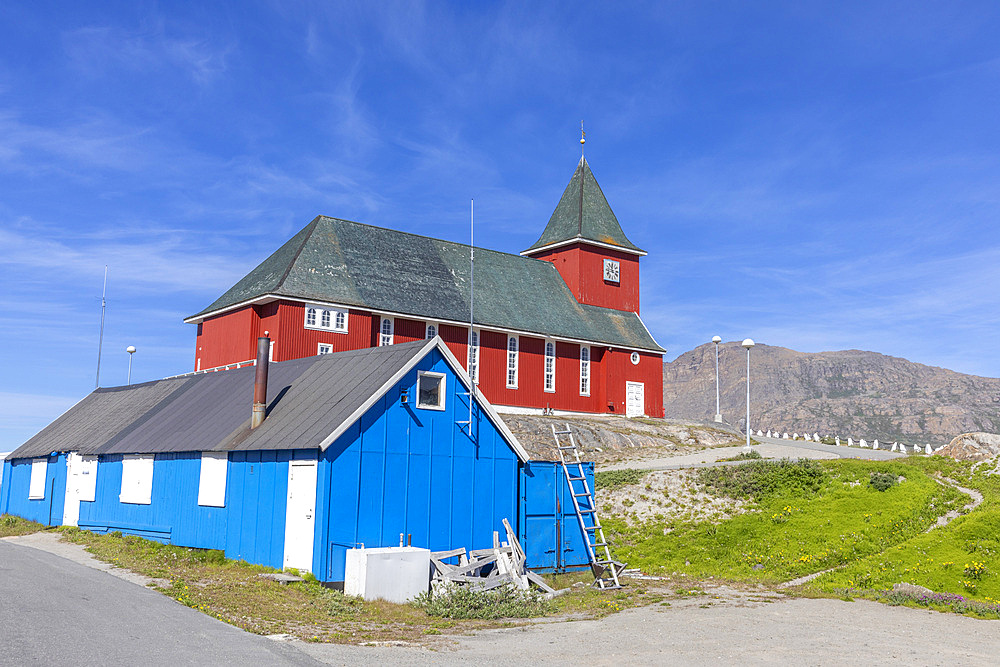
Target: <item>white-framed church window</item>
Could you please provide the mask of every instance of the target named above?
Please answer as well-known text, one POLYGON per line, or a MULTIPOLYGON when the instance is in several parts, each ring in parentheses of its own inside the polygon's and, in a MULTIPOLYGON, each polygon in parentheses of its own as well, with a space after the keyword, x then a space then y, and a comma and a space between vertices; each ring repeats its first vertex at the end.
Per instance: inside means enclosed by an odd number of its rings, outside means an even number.
POLYGON ((121 503, 138 504, 151 504, 151 497, 154 466, 154 455, 125 455, 122 460, 122 475, 121 490, 119 498, 121 503))
POLYGON ((201 459, 198 506, 225 507, 228 466, 228 454, 224 452, 202 452, 201 459))
POLYGON ((518 356, 519 342, 517 336, 509 336, 507 346, 507 367, 506 384, 507 388, 516 389, 518 386, 518 356))
POLYGON ((432 322, 427 322, 425 330, 425 339, 429 340, 435 337, 438 333, 438 328, 436 324, 432 322))
POLYGON ((319 343, 317 347, 317 355, 329 354, 333 352, 333 345, 328 343, 319 343))
POLYGON ((393 336, 394 322, 392 318, 382 318, 380 328, 379 346, 393 345, 393 336))
POLYGON ((590 346, 581 346, 580 351, 580 396, 590 396, 590 346))
POLYGON ((478 383, 479 364, 480 352, 480 331, 473 329, 470 332, 467 365, 469 375, 474 383, 478 383))
POLYGON ((554 341, 545 341, 544 372, 544 391, 551 393, 555 392, 555 363, 556 359, 555 350, 555 345, 554 341))
POLYGON ((603 272, 604 280, 609 282, 620 283, 620 264, 617 260, 603 259, 603 272))
POLYGON ((315 305, 310 304, 306 306, 305 313, 305 321, 304 326, 309 329, 314 329, 346 333, 348 332, 348 313, 346 309, 315 305))
POLYGON ((640 356, 638 352, 632 352, 630 356, 630 360, 633 366, 634 365, 638 365, 640 361, 640 356))

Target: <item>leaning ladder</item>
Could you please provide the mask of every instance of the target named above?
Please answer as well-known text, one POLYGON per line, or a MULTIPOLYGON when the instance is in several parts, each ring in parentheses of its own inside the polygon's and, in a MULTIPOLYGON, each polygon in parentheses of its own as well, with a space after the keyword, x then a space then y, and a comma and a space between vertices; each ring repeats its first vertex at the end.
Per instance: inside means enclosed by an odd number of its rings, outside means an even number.
POLYGON ((587 548, 589 561, 595 577, 594 586, 601 589, 620 589, 619 572, 624 569, 624 565, 612 559, 609 547, 597 512, 595 499, 588 483, 581 458, 572 431, 568 428, 557 431, 555 425, 551 425, 556 447, 572 498, 574 508, 587 548), (559 436, 568 436, 568 444, 563 444, 559 436), (581 498, 587 498, 586 507, 581 507, 581 498), (590 517, 591 521, 589 525, 584 517, 590 517))

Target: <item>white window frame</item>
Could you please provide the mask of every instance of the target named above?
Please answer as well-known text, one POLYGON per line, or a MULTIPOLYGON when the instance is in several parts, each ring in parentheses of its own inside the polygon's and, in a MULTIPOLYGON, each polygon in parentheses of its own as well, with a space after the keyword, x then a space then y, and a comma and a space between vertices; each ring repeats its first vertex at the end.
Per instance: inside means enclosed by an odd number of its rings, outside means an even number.
POLYGON ((620 283, 620 264, 618 261, 610 259, 603 259, 603 274, 604 280, 609 282, 620 283))
POLYGON ((379 336, 379 346, 392 345, 394 336, 394 318, 388 317, 380 317, 379 336), (386 332, 386 325, 388 322, 388 332, 386 332))
POLYGON ((481 332, 476 329, 472 329, 468 340, 467 363, 467 370, 470 377, 474 383, 478 384, 479 379, 481 332))
POLYGON ((580 396, 590 396, 591 370, 591 350, 589 346, 580 346, 580 396))
POLYGON ((31 467, 28 498, 30 500, 40 500, 44 499, 46 495, 47 479, 47 472, 48 458, 38 458, 32 460, 31 467))
POLYGON ((544 346, 544 381, 543 388, 546 393, 555 393, 556 359, 556 344, 554 340, 546 339, 544 346))
POLYGON ((154 455, 125 455, 122 460, 122 469, 121 488, 119 499, 121 503, 130 504, 139 504, 150 505, 151 501, 154 466, 154 455))
POLYGON ((317 355, 320 355, 333 353, 333 345, 329 343, 319 343, 317 346, 317 355))
POLYGON ((305 311, 304 327, 311 330, 330 331, 347 334, 348 330, 349 315, 347 309, 328 306, 322 306, 315 304, 306 304, 305 311))
POLYGON ((199 485, 198 506, 225 507, 228 469, 228 454, 224 452, 202 452, 201 459, 199 485))
POLYGON ((425 340, 432 339, 434 336, 439 335, 439 324, 432 322, 427 322, 425 325, 425 340))
POLYGON ((447 378, 445 374, 436 372, 426 371, 419 371, 415 390, 416 396, 416 408, 423 409, 444 411, 446 407, 446 400, 447 378), (422 377, 431 377, 440 379, 439 396, 439 402, 437 405, 431 404, 422 404, 420 394, 420 382, 422 377))
POLYGON ((637 365, 640 363, 641 357, 638 352, 633 351, 630 356, 630 361, 633 365, 637 365))
POLYGON ((518 384, 519 338, 516 336, 508 336, 507 345, 506 387, 510 389, 518 389, 518 384))
POLYGON ((87 502, 96 502, 97 474, 99 469, 97 456, 83 456, 79 464, 81 477, 80 486, 79 500, 87 502))

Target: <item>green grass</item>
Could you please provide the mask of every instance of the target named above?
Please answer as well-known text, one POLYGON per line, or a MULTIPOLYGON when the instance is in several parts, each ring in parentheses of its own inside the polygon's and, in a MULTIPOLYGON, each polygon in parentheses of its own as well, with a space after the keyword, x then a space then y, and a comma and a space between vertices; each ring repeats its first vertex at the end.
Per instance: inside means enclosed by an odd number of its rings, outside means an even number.
POLYGON ((43 525, 35 522, 29 521, 19 517, 5 514, 0 517, 0 538, 27 535, 45 529, 43 525))
POLYGON ((600 471, 595 473, 594 483, 596 490, 612 490, 622 486, 638 484, 650 471, 648 470, 626 469, 618 470, 600 471))
POLYGON ((719 523, 651 522, 629 526, 621 517, 606 517, 604 524, 618 558, 651 573, 681 573, 697 577, 715 576, 742 581, 784 581, 884 552, 908 541, 930 526, 942 512, 965 503, 965 495, 936 483, 924 470, 901 461, 877 462, 837 460, 819 463, 755 462, 733 467, 709 469, 702 481, 719 492, 750 500, 754 510, 719 523), (881 493, 868 485, 872 471, 904 476, 906 480, 881 493))

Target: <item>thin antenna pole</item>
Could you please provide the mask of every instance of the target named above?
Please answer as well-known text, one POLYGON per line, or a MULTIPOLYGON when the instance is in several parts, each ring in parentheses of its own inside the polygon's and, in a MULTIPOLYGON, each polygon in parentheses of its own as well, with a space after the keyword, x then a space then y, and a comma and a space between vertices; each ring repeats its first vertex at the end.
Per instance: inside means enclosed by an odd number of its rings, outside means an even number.
MULTIPOLYGON (((473 432, 473 405, 475 394, 476 381, 471 371, 476 352, 472 346, 474 331, 473 333, 474 323, 474 199, 470 199, 470 314, 469 347, 468 363, 470 372, 469 428, 469 434, 471 439, 473 432)), ((476 368, 478 373, 478 364, 476 368)))
POLYGON ((108 267, 106 264, 105 268, 103 289, 102 292, 101 317, 99 343, 99 347, 97 365, 97 370, 95 384, 95 389, 99 388, 101 357, 103 342, 103 336, 105 319, 106 299, 106 291, 107 283, 108 267))

